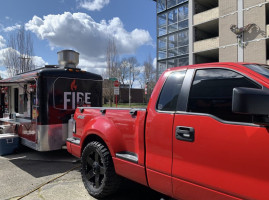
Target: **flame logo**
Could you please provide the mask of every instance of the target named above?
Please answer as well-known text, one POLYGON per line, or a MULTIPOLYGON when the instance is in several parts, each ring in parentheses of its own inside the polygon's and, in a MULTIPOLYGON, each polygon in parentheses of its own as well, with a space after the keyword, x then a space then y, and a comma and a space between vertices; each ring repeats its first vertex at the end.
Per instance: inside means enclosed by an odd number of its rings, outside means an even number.
POLYGON ((70 87, 71 89, 71 91, 77 90, 76 80, 73 80, 70 87))

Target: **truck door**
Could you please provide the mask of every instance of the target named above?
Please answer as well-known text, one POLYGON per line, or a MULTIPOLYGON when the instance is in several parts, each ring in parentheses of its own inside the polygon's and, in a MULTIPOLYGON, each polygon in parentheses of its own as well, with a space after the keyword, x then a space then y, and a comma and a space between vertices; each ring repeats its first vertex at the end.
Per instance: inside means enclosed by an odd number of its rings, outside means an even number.
POLYGON ((180 91, 186 71, 185 70, 171 73, 166 80, 159 95, 158 100, 154 99, 154 105, 150 106, 149 107, 146 123, 146 160, 147 174, 148 182, 150 187, 163 193, 172 196, 172 181, 171 177, 172 161, 172 144, 173 126, 174 116, 176 109, 178 95, 180 91))
POLYGON ((178 101, 184 101, 189 103, 179 103, 179 112, 175 113, 175 118, 173 130, 173 156, 172 177, 174 197, 180 199, 232 199, 235 197, 246 199, 265 199, 269 194, 269 161, 268 157, 269 153, 269 133, 267 129, 251 123, 251 116, 240 114, 234 114, 231 109, 232 103, 232 92, 234 87, 262 88, 259 84, 243 75, 232 70, 211 68, 194 70, 194 79, 185 85, 190 90, 178 101))

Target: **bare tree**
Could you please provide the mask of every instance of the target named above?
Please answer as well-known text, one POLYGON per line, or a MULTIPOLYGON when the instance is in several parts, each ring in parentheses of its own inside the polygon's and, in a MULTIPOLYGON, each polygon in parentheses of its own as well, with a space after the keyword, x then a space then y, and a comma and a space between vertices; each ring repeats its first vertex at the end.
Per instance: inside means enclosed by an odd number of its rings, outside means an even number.
POLYGON ((108 78, 115 77, 119 76, 118 75, 117 71, 118 65, 118 54, 116 45, 114 39, 109 39, 107 49, 106 55, 107 67, 107 74, 108 78))
POLYGON ((128 76, 128 72, 129 64, 128 60, 125 58, 124 57, 120 63, 118 71, 119 73, 119 79, 122 85, 123 83, 124 85, 126 84, 126 80, 128 76))
POLYGON ((145 86, 147 86, 147 91, 146 100, 147 102, 149 98, 148 98, 151 94, 156 83, 156 70, 153 65, 152 63, 153 63, 151 56, 149 55, 147 60, 144 63, 143 79, 142 79, 145 86))
MULTIPOLYGON (((106 58, 107 66, 106 73, 106 77, 107 79, 112 78, 117 78, 118 76, 118 55, 116 45, 114 39, 109 39, 107 47, 106 58)), ((108 80, 106 81, 104 81, 104 86, 103 95, 109 102, 110 106, 112 106, 112 104, 114 97, 114 86, 112 81, 108 80)))
POLYGON ((33 63, 33 41, 31 36, 29 32, 27 33, 25 30, 24 26, 20 26, 22 27, 15 33, 10 35, 7 41, 7 44, 8 48, 4 51, 3 55, 4 59, 3 62, 4 64, 7 68, 8 74, 9 76, 13 76, 19 73, 25 72, 34 69, 35 67, 33 63))
POLYGON ((134 57, 130 57, 129 59, 128 57, 129 69, 128 67, 129 73, 128 72, 129 77, 130 87, 132 88, 135 81, 135 79, 136 81, 138 77, 140 73, 141 72, 137 69, 138 65, 138 62, 136 58, 134 57))

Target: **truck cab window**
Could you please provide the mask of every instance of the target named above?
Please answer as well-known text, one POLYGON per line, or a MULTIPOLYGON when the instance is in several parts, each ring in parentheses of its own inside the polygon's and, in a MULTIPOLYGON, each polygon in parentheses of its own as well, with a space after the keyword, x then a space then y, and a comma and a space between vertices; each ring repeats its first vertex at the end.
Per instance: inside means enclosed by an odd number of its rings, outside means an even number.
POLYGON ((188 107, 188 111, 191 112, 211 114, 221 119, 229 121, 244 122, 251 122, 251 116, 247 115, 240 114, 236 114, 232 112, 232 98, 233 88, 237 87, 260 88, 260 86, 242 75, 233 71, 224 69, 204 69, 200 70, 197 70, 195 77, 193 81, 190 93, 188 107))
POLYGON ((178 72, 171 73, 167 79, 163 87, 156 105, 157 105, 157 110, 162 111, 175 111, 176 109, 177 104, 178 96, 180 92, 185 75, 186 71, 176 71, 178 72))

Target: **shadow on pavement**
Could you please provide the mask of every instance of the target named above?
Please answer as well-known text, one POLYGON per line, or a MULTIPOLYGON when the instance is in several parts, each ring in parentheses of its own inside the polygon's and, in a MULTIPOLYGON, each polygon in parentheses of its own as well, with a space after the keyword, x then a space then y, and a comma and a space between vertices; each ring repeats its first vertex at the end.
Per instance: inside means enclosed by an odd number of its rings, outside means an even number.
POLYGON ((145 199, 146 200, 173 200, 168 197, 149 188, 140 184, 128 180, 124 180, 118 192, 108 198, 104 199, 107 200, 127 200, 125 199, 132 200, 137 200, 137 199, 141 200, 145 199))
POLYGON ((15 165, 22 170, 26 172, 36 178, 47 176, 60 173, 63 173, 69 170, 74 167, 75 167, 74 162, 76 158, 72 156, 65 150, 54 151, 48 152, 38 152, 24 147, 24 148, 20 149, 17 153, 12 155, 4 156, 3 157, 7 158, 11 163, 15 165))

